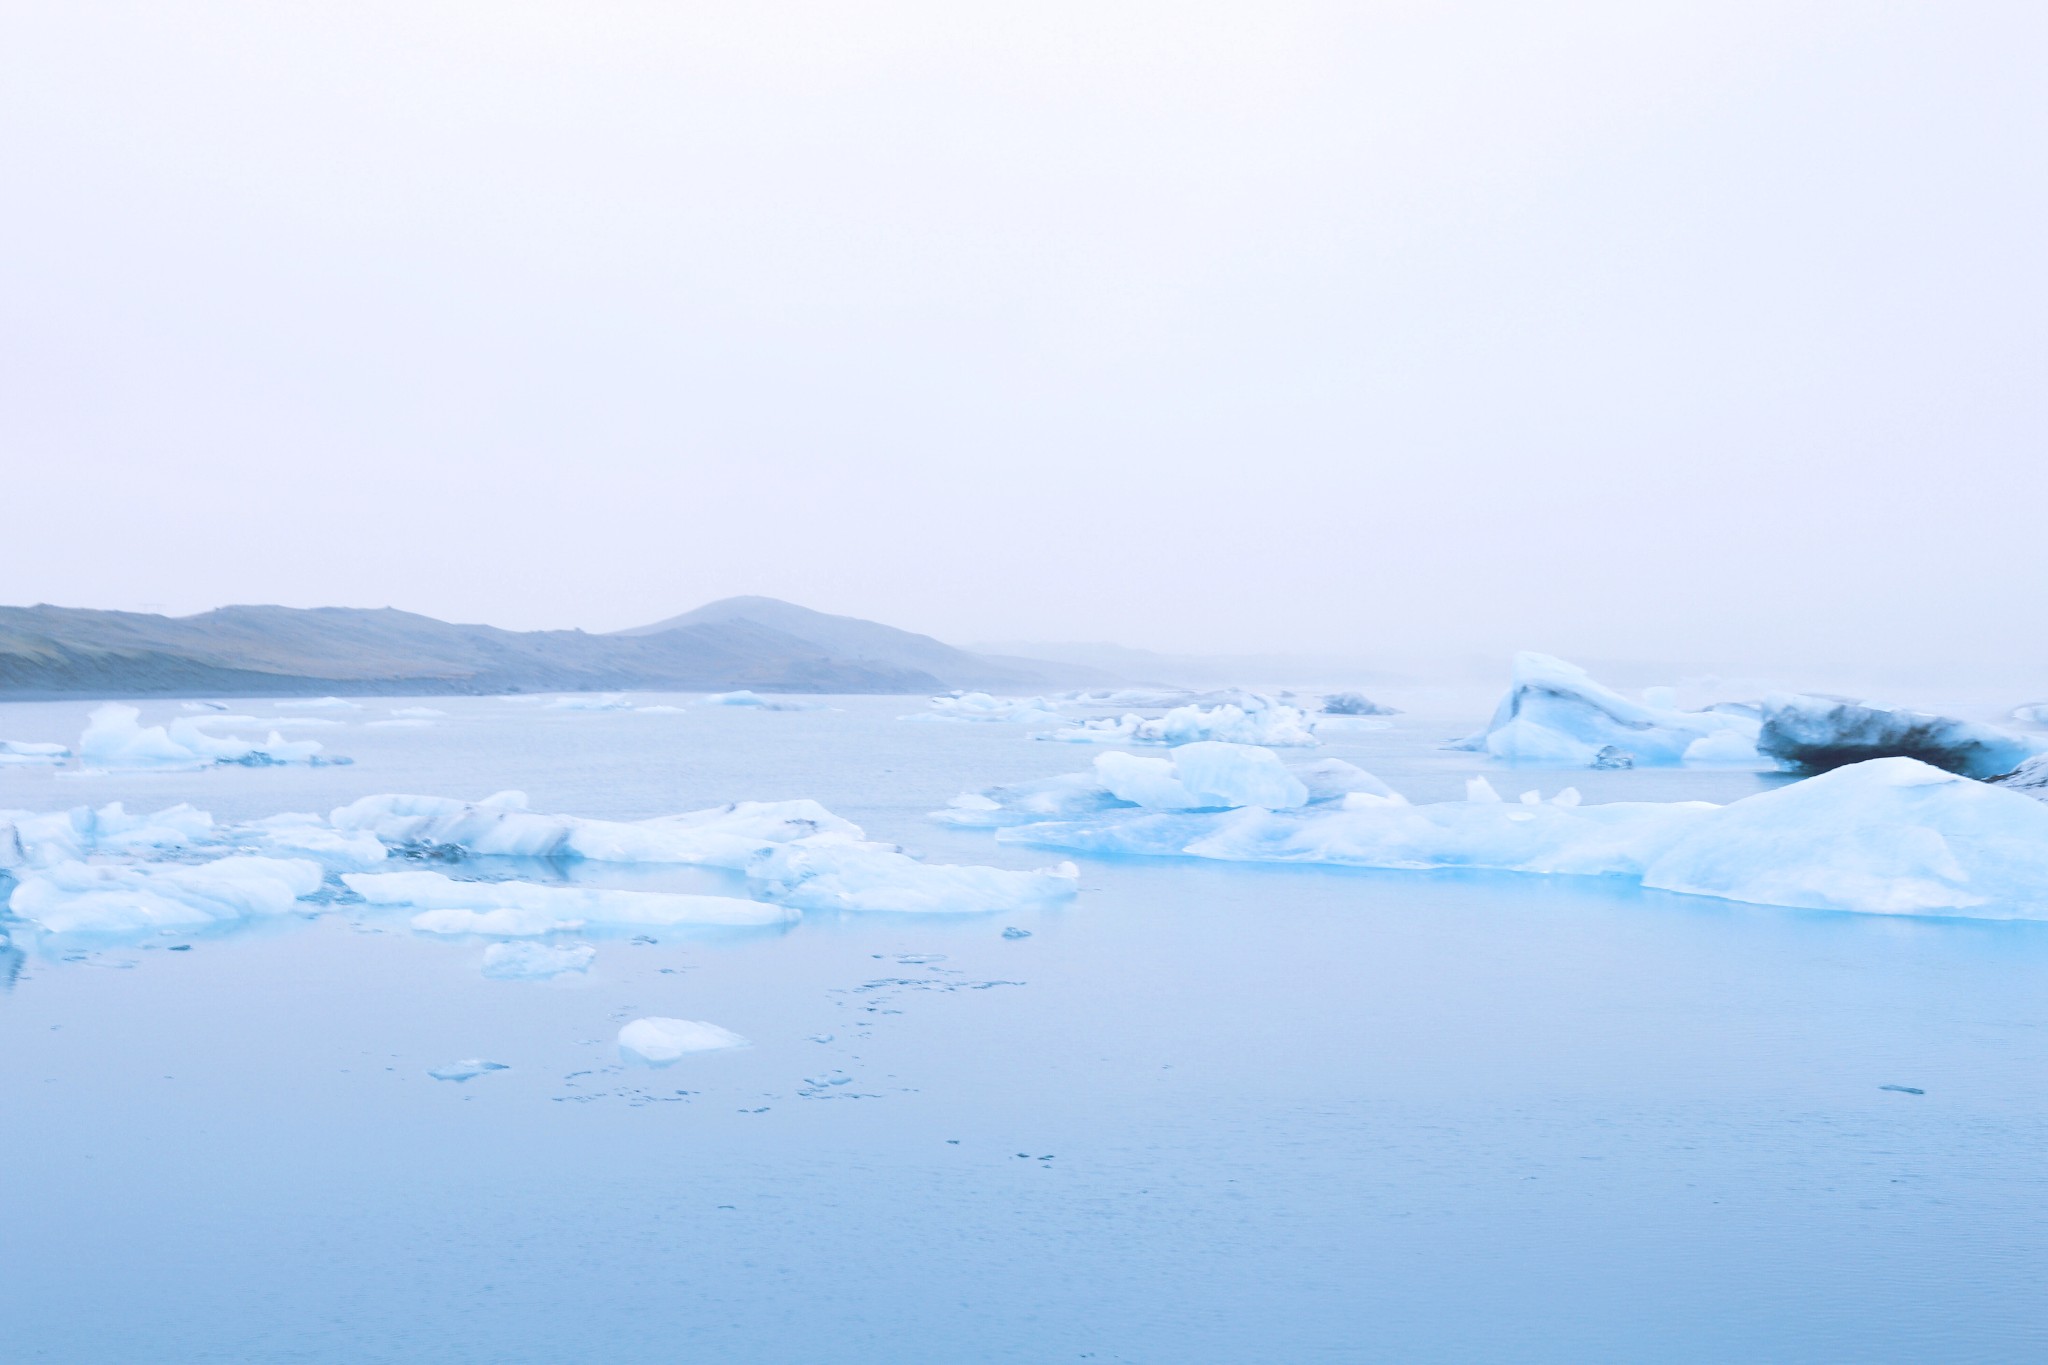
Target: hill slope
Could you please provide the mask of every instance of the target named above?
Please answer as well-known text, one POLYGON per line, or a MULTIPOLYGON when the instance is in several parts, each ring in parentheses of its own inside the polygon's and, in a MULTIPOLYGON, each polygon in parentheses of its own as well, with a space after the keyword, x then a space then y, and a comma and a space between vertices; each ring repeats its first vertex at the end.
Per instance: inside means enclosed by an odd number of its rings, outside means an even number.
POLYGON ((758 690, 816 692, 920 692, 957 687, 1045 685, 1045 675, 1000 664, 908 632, 762 599, 733 599, 652 627, 614 634, 561 631, 515 632, 488 626, 454 624, 394 609, 229 607, 183 618, 47 606, 0 608, 0 697, 222 693, 243 695, 479 693, 542 690, 758 690))

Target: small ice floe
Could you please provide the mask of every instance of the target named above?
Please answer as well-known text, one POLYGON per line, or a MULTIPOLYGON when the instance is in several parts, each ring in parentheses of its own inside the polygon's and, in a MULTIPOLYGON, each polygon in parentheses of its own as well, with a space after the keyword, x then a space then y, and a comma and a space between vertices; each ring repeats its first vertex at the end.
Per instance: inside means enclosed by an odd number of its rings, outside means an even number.
POLYGON ((1914 1095, 1925 1095, 1925 1089, 1895 1084, 1885 1084, 1877 1087, 1882 1091, 1914 1095))
POLYGON ((1755 747, 1760 721, 1741 710, 1680 711, 1669 689, 1654 689, 1644 702, 1633 701, 1595 682, 1584 670, 1548 655, 1525 651, 1514 656, 1511 686, 1485 730, 1447 747, 1485 753, 1505 763, 1578 768, 1763 763, 1755 747))
POLYGON ((662 1017, 644 1017, 628 1023, 618 1033, 617 1044, 622 1057, 629 1061, 654 1066, 669 1065, 688 1054, 746 1046, 747 1039, 711 1023, 662 1017))
POLYGON ((71 749, 63 744, 20 741, 0 741, 0 766, 13 765, 57 765, 66 762, 70 757, 71 749))
POLYGON ((1032 931, 1014 926, 1008 926, 1003 929, 1001 936, 1007 940, 1019 940, 1032 936, 1032 931))
POLYGON ((316 698, 279 700, 276 704, 279 709, 287 709, 317 711, 354 711, 362 709, 359 703, 333 696, 316 698))
POLYGON ((83 806, 59 812, 0 811, 0 871, 40 868, 101 855, 140 857, 176 850, 191 850, 219 841, 211 815, 183 803, 148 815, 128 813, 121 802, 112 802, 96 810, 83 806))
POLYGON ((448 917, 431 920, 433 926, 473 925, 469 928, 430 927, 415 916, 414 924, 434 932, 507 933, 525 937, 580 923, 632 926, 740 926, 780 924, 796 917, 786 907, 742 898, 693 894, 543 885, 516 881, 460 881, 430 870, 400 872, 343 874, 342 882, 372 905, 412 906, 423 911, 454 912, 448 917), (518 913, 493 921, 488 913, 501 910, 518 913), (483 926, 501 924, 520 927, 497 929, 483 926), (453 917, 456 913, 474 917, 466 921, 453 917))
POLYGON ((1030 872, 978 866, 924 864, 897 850, 868 843, 815 841, 777 846, 763 854, 747 867, 749 887, 779 903, 809 911, 924 913, 993 913, 1046 908, 1074 897, 1079 869, 1070 862, 1030 872))
POLYGON ((592 694, 559 695, 547 703, 548 709, 578 711, 619 711, 631 709, 633 705, 625 695, 620 693, 592 694))
POLYGON ((447 713, 439 709, 422 706, 409 706, 391 709, 390 715, 395 718, 408 719, 434 719, 444 717, 447 713))
POLYGON ((423 911, 411 917, 410 925, 420 932, 451 936, 470 935, 509 938, 527 938, 580 930, 584 927, 584 921, 558 918, 541 909, 502 907, 494 909, 445 908, 423 911))
POLYGON ((568 973, 586 973, 596 957, 596 948, 587 944, 556 946, 527 942, 491 944, 485 949, 482 966, 483 975, 492 979, 530 981, 548 979, 568 973))
POLYGON ((1055 702, 1041 696, 1025 697, 997 697, 985 692, 957 692, 951 695, 931 698, 928 711, 902 718, 907 720, 997 723, 1013 723, 1029 725, 1058 724, 1064 719, 1055 702))
POLYGON ((481 1075, 510 1069, 508 1064, 479 1059, 468 1059, 431 1069, 427 1072, 432 1079, 462 1083, 481 1075))
POLYGON ((1764 701, 1758 749, 1787 768, 1804 771, 1821 771, 1876 758, 1906 756, 1962 776, 1987 779, 2009 774, 2047 747, 2039 736, 2023 736, 1962 720, 1898 709, 1876 707, 1830 698, 1805 696, 1773 696, 1764 701))
POLYGON ((265 818, 233 829, 233 835, 270 853, 313 857, 332 869, 363 870, 381 866, 389 855, 382 841, 367 832, 338 830, 316 815, 288 813, 265 818))
POLYGON ((1387 707, 1358 692, 1339 692, 1325 695, 1321 712, 1326 716, 1385 717, 1401 714, 1396 708, 1387 707))
POLYGON ((701 704, 706 705, 748 708, 773 711, 806 711, 826 709, 824 703, 813 700, 800 700, 784 696, 764 697, 750 690, 710 694, 701 699, 701 704))
POLYGON ((220 765, 262 766, 347 761, 321 758, 322 747, 316 740, 287 741, 274 730, 264 742, 212 735, 202 729, 202 718, 182 717, 165 726, 141 727, 138 708, 111 702, 93 711, 79 745, 80 762, 85 769, 104 771, 153 770, 188 770, 220 765))
POLYGON ((682 714, 686 708, 668 704, 653 704, 640 706, 634 708, 636 714, 682 714))

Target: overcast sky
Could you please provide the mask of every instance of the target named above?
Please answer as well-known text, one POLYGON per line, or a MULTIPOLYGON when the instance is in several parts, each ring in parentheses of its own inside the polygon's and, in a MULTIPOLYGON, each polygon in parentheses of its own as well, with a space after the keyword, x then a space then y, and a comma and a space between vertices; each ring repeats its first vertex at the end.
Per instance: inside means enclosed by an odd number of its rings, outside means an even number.
POLYGON ((2047 5, 1954 3, 1048 4, 15 3, 0 22, 0 600, 191 611, 234 601, 389 606, 516 627, 623 628, 735 593, 765 593, 961 639, 1111 640, 1160 649, 1422 654, 1534 647, 1571 655, 1763 662, 1944 654, 1986 667, 2047 666, 2047 5))

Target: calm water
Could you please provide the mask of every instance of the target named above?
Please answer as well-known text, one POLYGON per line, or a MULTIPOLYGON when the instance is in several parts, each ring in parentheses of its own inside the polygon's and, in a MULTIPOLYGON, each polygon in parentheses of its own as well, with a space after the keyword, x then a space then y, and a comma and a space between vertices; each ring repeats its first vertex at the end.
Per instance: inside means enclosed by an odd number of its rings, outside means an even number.
MULTIPOLYGON (((33 943, 0 1007, 0 1160, 6 1192, 4 1356, 33 1361, 2033 1361, 2047 1356, 2048 925, 1905 920, 1758 909, 1579 880, 1083 860, 1082 896, 1062 912, 1009 918, 811 917, 786 932, 603 938, 588 979, 520 984, 480 976, 481 943, 416 937, 400 913, 355 912, 148 947, 33 943), (642 1013, 710 1020, 754 1042, 656 1071, 618 1066, 613 1034, 642 1013), (457 1086, 426 1069, 475 1056, 512 1068, 457 1086)), ((316 734, 353 767, 87 778, 0 769, 0 808, 190 801, 229 821, 399 790, 473 797, 516 786, 541 810, 631 819, 742 798, 811 797, 932 859, 1032 866, 1048 859, 922 819, 961 788, 1084 768, 1095 749, 1035 742, 1015 727, 900 723, 919 701, 864 698, 830 712, 566 713, 486 699, 424 701, 454 714, 430 730, 363 729, 396 699, 316 734)), ((1478 760, 1433 746, 1484 719, 1480 707, 1326 745, 1423 800, 1455 796, 1478 760)), ((1750 773, 1570 774, 1589 799, 1739 796, 1774 780, 1750 773)), ((76 740, 85 705, 0 705, 0 738, 76 740)), ((717 873, 609 869, 611 885, 721 886, 717 873)), ((1496 777, 1506 794, 1562 780, 1526 772, 1496 777)))

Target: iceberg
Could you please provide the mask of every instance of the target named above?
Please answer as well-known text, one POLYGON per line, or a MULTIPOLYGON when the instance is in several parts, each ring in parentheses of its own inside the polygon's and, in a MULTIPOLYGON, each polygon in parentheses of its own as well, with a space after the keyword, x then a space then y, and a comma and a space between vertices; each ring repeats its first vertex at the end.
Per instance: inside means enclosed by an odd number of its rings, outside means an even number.
POLYGON ((580 711, 616 711, 632 709, 632 704, 624 694, 569 694, 553 698, 546 704, 549 709, 580 711))
POLYGON ((1040 696, 1024 698, 996 697, 984 692, 964 692, 931 699, 929 711, 902 718, 907 720, 1015 723, 1028 724, 1057 724, 1063 719, 1054 702, 1040 696))
POLYGON ((2011 713, 2011 718, 2024 724, 2043 726, 2048 726, 2048 703, 2032 703, 2015 707, 2011 713))
POLYGON ((1358 692, 1339 692, 1325 695, 1322 708, 1324 714, 1330 716, 1385 717, 1401 714, 1397 709, 1382 705, 1358 692))
POLYGON ((385 863, 389 850, 372 833, 337 830, 314 814, 280 814, 234 828, 232 836, 270 853, 310 857, 333 869, 366 870, 385 863))
POLYGON ((1391 869, 1478 869, 1535 874, 1628 877, 1654 889, 1767 905, 1874 913, 2048 919, 2048 804, 2028 798, 2029 790, 2048 790, 2048 756, 1999 784, 1978 782, 1903 756, 1865 761, 1721 806, 1696 801, 1587 804, 1569 787, 1546 800, 1534 790, 1508 802, 1482 777, 1469 779, 1467 800, 1415 805, 1348 763, 1305 765, 1290 773, 1306 789, 1307 803, 1291 807, 1188 808, 1179 801, 1188 784, 1161 761, 1121 789, 1152 804, 1120 799, 1095 775, 987 790, 934 815, 941 823, 995 828, 998 842, 1101 855, 1180 856, 1241 862, 1300 863, 1391 869))
POLYGON ((781 904, 812 911, 927 913, 994 913, 1048 908, 1076 895, 1078 870, 1072 862, 1034 871, 1016 871, 987 867, 922 863, 898 850, 865 842, 822 839, 773 847, 759 856, 747 868, 749 887, 781 904))
POLYGON ((667 1065, 688 1054, 746 1046, 746 1039, 724 1028, 705 1022, 659 1017, 645 1017, 631 1022, 620 1029, 617 1039, 618 1050, 626 1060, 653 1066, 667 1065))
POLYGON ((2007 790, 2021 793, 2037 800, 2048 801, 2048 753, 2027 760, 2012 772, 1989 780, 2007 790))
POLYGON ((494 943, 485 948, 482 971, 486 977, 501 980, 543 980, 569 973, 586 973, 596 956, 596 948, 587 944, 554 946, 525 942, 512 943, 494 943))
POLYGON ((1096 718, 1039 737, 1060 742, 1181 745, 1209 740, 1268 747, 1309 747, 1320 743, 1306 715, 1298 708, 1265 698, 1248 695, 1246 707, 1227 702, 1209 708, 1193 703, 1172 709, 1160 717, 1147 719, 1132 712, 1116 719, 1096 718))
POLYGON ((71 751, 69 747, 61 744, 18 741, 0 741, 0 765, 29 765, 62 764, 70 758, 71 751))
POLYGON ((61 812, 0 811, 0 871, 44 867, 97 855, 129 856, 195 848, 215 840, 216 830, 210 815, 182 803, 151 815, 130 815, 118 801, 94 810, 83 806, 61 812))
POLYGON ((162 726, 141 727, 138 708, 111 702, 92 712, 78 749, 82 766, 96 770, 187 770, 227 764, 254 766, 320 762, 321 745, 316 741, 287 741, 274 730, 263 743, 206 734, 199 718, 183 717, 172 721, 168 729, 162 726))
POLYGON ((387 873, 345 873, 342 883, 372 905, 407 906, 423 911, 467 911, 478 915, 472 922, 443 917, 418 926, 436 932, 508 932, 519 935, 548 931, 533 926, 569 927, 582 923, 624 926, 748 926, 782 924, 797 917, 788 907, 740 898, 695 894, 557 886, 515 881, 460 881, 430 870, 387 873), (502 909, 523 912, 524 917, 492 922, 521 926, 511 929, 440 927, 459 923, 485 924, 484 912, 502 909))
POLYGON ((861 837, 861 830, 813 801, 739 802, 705 810, 632 822, 597 820, 531 813, 523 793, 504 791, 477 803, 429 796, 387 795, 365 797, 331 814, 335 829, 366 832, 391 845, 455 850, 481 855, 579 859, 598 862, 697 865, 742 870, 756 853, 771 845, 826 834, 861 837))
POLYGON ((2043 749, 2043 741, 1956 719, 1899 709, 1875 707, 1828 697, 1781 695, 1765 699, 1757 748, 1789 769, 1819 772, 1882 757, 1909 757, 1958 775, 1987 779, 2010 773, 2043 749))
POLYGON ((1962 777, 1914 758, 1890 757, 1856 763, 1721 807, 1651 864, 1642 879, 1647 887, 1766 905, 1893 914, 2048 919, 2048 806, 2007 789, 1962 777))
POLYGON ((1636 703, 1595 682, 1583 669, 1544 654, 1524 651, 1514 656, 1511 685, 1485 730, 1447 747, 1485 753, 1510 764, 1552 767, 1627 767, 1637 765, 1761 763, 1755 744, 1759 722, 1737 710, 1680 711, 1667 690, 1658 688, 1652 699, 1636 703))
POLYGON ((65 862, 26 875, 11 892, 7 904, 12 914, 54 933, 127 933, 160 928, 193 928, 289 913, 300 899, 318 893, 324 876, 317 862, 249 856, 234 856, 197 864, 112 865, 65 862))

